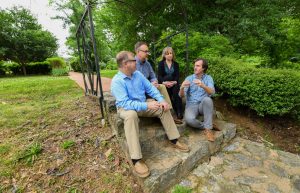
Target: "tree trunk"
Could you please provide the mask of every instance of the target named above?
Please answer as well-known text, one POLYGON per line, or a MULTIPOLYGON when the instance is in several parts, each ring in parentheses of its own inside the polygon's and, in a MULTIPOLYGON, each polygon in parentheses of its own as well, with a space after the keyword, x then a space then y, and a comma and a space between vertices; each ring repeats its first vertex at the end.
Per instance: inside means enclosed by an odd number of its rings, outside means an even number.
POLYGON ((25 77, 27 75, 26 70, 26 66, 23 62, 21 65, 22 66, 22 70, 25 77))

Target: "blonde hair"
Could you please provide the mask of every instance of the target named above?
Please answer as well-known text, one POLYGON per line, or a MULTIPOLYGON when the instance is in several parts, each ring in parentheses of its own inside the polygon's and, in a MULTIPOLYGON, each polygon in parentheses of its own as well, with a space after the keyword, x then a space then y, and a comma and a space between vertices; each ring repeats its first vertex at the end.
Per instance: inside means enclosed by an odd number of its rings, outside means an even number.
POLYGON ((165 57, 166 53, 172 52, 173 56, 172 60, 174 61, 175 59, 175 55, 174 51, 172 47, 165 47, 162 52, 162 59, 165 60, 166 58, 165 57))

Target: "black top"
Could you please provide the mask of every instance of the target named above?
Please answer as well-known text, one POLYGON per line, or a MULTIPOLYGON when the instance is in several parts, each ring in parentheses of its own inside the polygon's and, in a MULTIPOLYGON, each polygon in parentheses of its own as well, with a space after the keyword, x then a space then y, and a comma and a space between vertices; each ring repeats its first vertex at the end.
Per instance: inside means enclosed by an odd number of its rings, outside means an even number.
POLYGON ((179 64, 177 62, 173 61, 173 65, 172 63, 174 70, 174 72, 170 74, 165 70, 165 65, 168 65, 165 62, 165 60, 163 60, 159 62, 158 67, 158 83, 160 84, 165 81, 177 81, 178 84, 179 82, 179 64))

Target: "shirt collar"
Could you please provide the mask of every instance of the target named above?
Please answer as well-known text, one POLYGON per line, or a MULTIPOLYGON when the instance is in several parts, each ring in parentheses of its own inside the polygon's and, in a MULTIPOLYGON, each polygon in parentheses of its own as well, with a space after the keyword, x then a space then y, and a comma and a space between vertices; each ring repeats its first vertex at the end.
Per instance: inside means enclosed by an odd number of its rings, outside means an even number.
POLYGON ((144 64, 148 61, 147 60, 146 58, 144 62, 143 62, 136 56, 135 55, 136 62, 140 64, 144 64))
MULTIPOLYGON (((194 78, 192 79, 194 79, 198 78, 197 77, 194 73, 192 77, 194 78)), ((203 80, 206 74, 204 74, 206 73, 202 74, 201 80, 202 78, 203 80)))
MULTIPOLYGON (((123 72, 119 71, 118 74, 122 79, 129 78, 131 77, 129 77, 125 74, 123 72)), ((137 70, 132 74, 132 77, 136 74, 137 70)))

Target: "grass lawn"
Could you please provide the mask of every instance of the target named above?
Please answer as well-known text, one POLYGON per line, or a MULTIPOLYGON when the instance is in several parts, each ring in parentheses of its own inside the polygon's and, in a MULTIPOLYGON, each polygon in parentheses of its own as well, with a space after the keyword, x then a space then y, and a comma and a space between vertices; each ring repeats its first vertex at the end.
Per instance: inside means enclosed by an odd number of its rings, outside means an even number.
POLYGON ((117 70, 100 70, 101 77, 113 78, 113 76, 119 71, 117 70))
POLYGON ((111 134, 111 129, 107 127, 101 128, 99 105, 84 95, 83 90, 67 77, 35 76, 25 77, 0 78, 0 193, 12 191, 17 192, 107 192, 111 190, 131 193, 134 182, 128 171, 129 167, 123 156, 119 151, 117 140, 107 141, 100 141, 111 134), (104 153, 109 149, 113 149, 109 160, 105 158, 104 153), (111 166, 117 158, 119 165, 111 166))

